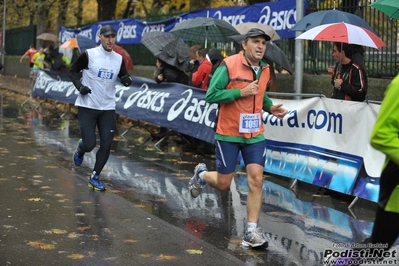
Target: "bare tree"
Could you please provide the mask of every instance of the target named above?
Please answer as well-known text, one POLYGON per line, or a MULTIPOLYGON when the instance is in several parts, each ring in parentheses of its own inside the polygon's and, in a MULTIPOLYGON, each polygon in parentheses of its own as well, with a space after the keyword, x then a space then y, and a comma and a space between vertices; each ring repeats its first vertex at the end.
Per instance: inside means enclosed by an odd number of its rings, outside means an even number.
POLYGON ((259 4, 259 3, 272 2, 272 0, 248 0, 247 3, 248 1, 248 5, 259 4))
POLYGON ((78 9, 76 15, 77 20, 77 24, 78 26, 82 25, 83 17, 83 1, 85 0, 78 0, 78 9))
POLYGON ((190 0, 190 11, 202 9, 209 8, 211 4, 212 0, 206 0, 202 1, 194 0, 190 0))
POLYGON ((98 21, 114 20, 115 19, 116 3, 118 1, 114 0, 97 0, 98 6, 98 21))
POLYGON ((64 26, 66 21, 66 14, 69 1, 70 0, 59 0, 59 15, 57 20, 55 32, 59 32, 62 25, 63 26, 64 26))
POLYGON ((49 20, 49 15, 51 8, 53 8, 57 2, 57 0, 48 1, 46 0, 36 0, 35 7, 36 5, 37 15, 38 16, 37 23, 37 31, 38 33, 45 32, 51 32, 52 26, 50 21, 49 20))

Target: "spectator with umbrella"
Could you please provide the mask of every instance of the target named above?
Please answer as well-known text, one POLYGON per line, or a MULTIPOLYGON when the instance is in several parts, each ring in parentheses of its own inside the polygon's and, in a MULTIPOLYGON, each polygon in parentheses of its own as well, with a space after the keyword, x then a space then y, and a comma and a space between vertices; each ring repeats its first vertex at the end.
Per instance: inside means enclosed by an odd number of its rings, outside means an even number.
MULTIPOLYGON (((163 61, 159 58, 157 58, 156 65, 156 69, 154 73, 154 79, 157 83, 166 82, 174 82, 183 84, 188 85, 189 79, 189 78, 186 73, 174 66, 168 64, 163 61)), ((168 131, 168 128, 164 127, 160 127, 158 135, 153 134, 153 136, 160 138, 166 135, 168 131)))
POLYGON ((191 81, 193 85, 202 89, 207 90, 208 88, 208 84, 209 76, 212 70, 212 65, 211 63, 206 56, 207 54, 207 50, 206 48, 202 48, 196 52, 197 58, 198 63, 199 61, 199 66, 196 72, 192 73, 192 77, 191 81))
POLYGON ((187 74, 183 71, 174 66, 170 65, 165 62, 160 58, 157 58, 156 65, 156 69, 154 74, 154 78, 157 83, 166 82, 174 82, 183 84, 188 85, 188 78, 187 74))
POLYGON ((143 34, 141 41, 153 54, 156 58, 161 59, 161 61, 171 66, 175 67, 183 72, 190 71, 189 65, 190 59, 190 47, 181 39, 174 36, 173 34, 166 32, 152 31, 154 32, 148 32, 143 34))
POLYGON ((336 99, 347 100, 360 101, 364 101, 367 93, 368 83, 367 77, 364 68, 357 64, 353 62, 352 57, 352 48, 350 44, 344 43, 335 42, 333 48, 333 57, 337 63, 334 70, 334 74, 331 80, 332 85, 334 86, 333 91, 332 98, 336 99))

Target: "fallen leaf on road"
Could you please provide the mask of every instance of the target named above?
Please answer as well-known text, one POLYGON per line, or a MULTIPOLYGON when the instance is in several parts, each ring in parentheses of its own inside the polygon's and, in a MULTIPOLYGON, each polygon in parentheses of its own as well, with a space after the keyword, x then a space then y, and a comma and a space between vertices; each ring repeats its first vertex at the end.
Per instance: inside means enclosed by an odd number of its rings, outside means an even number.
POLYGON ((56 248, 55 247, 55 245, 51 244, 46 244, 42 242, 38 241, 32 241, 28 242, 28 244, 29 245, 35 248, 43 249, 47 250, 56 248))
POLYGON ((17 158, 31 160, 35 160, 38 158, 34 157, 22 156, 17 156, 17 158))
POLYGON ((159 198, 161 199, 157 199, 156 202, 168 202, 168 199, 164 198, 159 198))
POLYGON ((3 227, 8 228, 14 228, 14 226, 10 225, 3 225, 3 227))
POLYGON ((140 254, 140 257, 144 258, 148 258, 151 256, 147 254, 140 254))
POLYGON ((235 244, 241 244, 242 240, 243 239, 232 239, 231 238, 230 243, 235 244))
POLYGON ((82 254, 73 254, 66 256, 71 259, 83 259, 85 256, 82 254))
POLYGON ((176 259, 176 256, 170 255, 164 255, 162 254, 158 256, 158 259, 161 260, 172 260, 176 259))
POLYGON ((131 239, 127 239, 123 241, 126 243, 135 243, 139 241, 131 239))
POLYGON ((92 228, 91 227, 90 225, 88 226, 81 226, 77 228, 77 230, 82 231, 88 230, 92 228))
POLYGON ((104 258, 105 261, 113 261, 117 259, 117 257, 107 257, 109 258, 104 258))
POLYGON ((54 234, 65 234, 68 232, 66 230, 56 229, 51 229, 51 232, 54 234))
POLYGON ((44 200, 40 198, 31 198, 27 200, 34 202, 39 202, 44 200))
POLYGON ((185 251, 192 255, 200 255, 204 252, 202 250, 198 250, 190 249, 185 251))
POLYGON ((83 236, 83 234, 77 234, 74 232, 73 232, 69 234, 68 237, 69 238, 77 238, 83 236))

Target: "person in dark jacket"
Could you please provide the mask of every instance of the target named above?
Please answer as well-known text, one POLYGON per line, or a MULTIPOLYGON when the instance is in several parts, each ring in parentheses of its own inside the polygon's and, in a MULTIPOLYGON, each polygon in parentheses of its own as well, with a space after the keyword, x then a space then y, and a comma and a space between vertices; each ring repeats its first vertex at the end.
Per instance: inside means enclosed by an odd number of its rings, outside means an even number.
POLYGON ((207 56, 212 65, 212 69, 209 76, 208 85, 209 86, 210 81, 212 77, 212 76, 216 69, 220 64, 223 60, 224 58, 221 53, 217 48, 212 48, 208 50, 207 56))
POLYGON ((157 83, 166 82, 174 82, 183 84, 188 85, 189 79, 189 78, 185 73, 185 72, 175 67, 168 64, 161 60, 161 59, 157 58, 156 66, 156 70, 154 74, 154 78, 157 83))
POLYGON ((365 51, 363 46, 355 44, 350 44, 350 46, 352 50, 352 61, 356 63, 366 71, 366 69, 364 59, 364 51, 365 51))
MULTIPOLYGON (((179 69, 166 63, 160 59, 158 58, 157 57, 156 65, 156 69, 154 73, 154 79, 157 83, 166 82, 174 82, 183 84, 188 85, 189 79, 188 75, 186 75, 186 73, 179 69)), ((160 127, 159 133, 157 134, 153 134, 154 137, 162 138, 163 137, 167 134, 168 130, 168 128, 164 127, 160 127)))
POLYGON ((333 89, 332 98, 335 99, 357 101, 364 101, 367 93, 368 82, 365 70, 359 64, 355 63, 352 59, 352 50, 349 44, 336 42, 333 49, 333 56, 337 63, 334 70, 332 80, 331 78, 331 83, 334 87, 333 89))
POLYGON ((46 64, 51 70, 56 71, 66 71, 67 67, 67 65, 64 59, 62 58, 64 57, 62 53, 59 53, 58 49, 52 45, 49 45, 47 49, 46 50, 47 53, 46 54, 45 60, 46 64))

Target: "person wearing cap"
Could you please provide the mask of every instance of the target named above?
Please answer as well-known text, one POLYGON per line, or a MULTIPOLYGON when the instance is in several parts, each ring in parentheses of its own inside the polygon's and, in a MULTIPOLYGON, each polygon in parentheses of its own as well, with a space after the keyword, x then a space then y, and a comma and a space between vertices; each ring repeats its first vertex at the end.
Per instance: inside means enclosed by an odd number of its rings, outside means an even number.
POLYGON ((76 166, 80 166, 83 162, 84 154, 93 150, 96 145, 96 136, 95 132, 97 126, 100 138, 100 146, 96 154, 96 161, 92 173, 90 177, 88 187, 96 191, 105 191, 105 186, 99 181, 99 176, 109 157, 112 142, 116 128, 115 99, 115 83, 119 77, 121 83, 126 87, 130 86, 132 81, 121 55, 113 51, 117 33, 114 27, 106 25, 101 28, 99 36, 101 43, 99 46, 87 50, 79 56, 71 66, 68 72, 73 83, 79 92, 75 104, 78 108, 78 119, 82 138, 78 141, 76 150, 73 155, 73 161, 76 166))
POLYGON ((204 163, 199 163, 194 169, 194 174, 189 183, 189 192, 194 199, 199 196, 204 185, 209 185, 219 190, 224 190, 229 188, 236 170, 237 160, 240 151, 245 164, 249 189, 247 200, 247 229, 243 237, 242 245, 252 247, 267 247, 268 243, 258 223, 262 201, 263 169, 264 170, 266 149, 262 116, 263 110, 272 114, 281 120, 288 111, 279 104, 274 105, 265 92, 270 78, 270 72, 269 67, 263 58, 266 48, 266 42, 271 39, 265 32, 256 28, 252 28, 242 38, 242 43, 243 50, 237 54, 227 57, 215 71, 206 94, 206 102, 211 103, 219 103, 219 109, 215 124, 215 137, 216 171, 209 171, 204 163))

